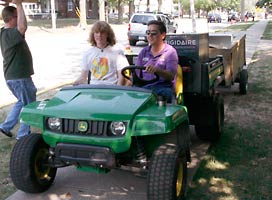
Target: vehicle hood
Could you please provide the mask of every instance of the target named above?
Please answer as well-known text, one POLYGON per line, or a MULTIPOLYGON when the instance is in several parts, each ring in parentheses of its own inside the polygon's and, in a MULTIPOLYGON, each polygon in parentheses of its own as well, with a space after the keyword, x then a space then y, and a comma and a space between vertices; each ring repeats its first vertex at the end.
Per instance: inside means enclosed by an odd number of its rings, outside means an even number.
POLYGON ((156 101, 154 96, 150 90, 146 90, 141 88, 136 88, 121 86, 112 87, 112 86, 103 86, 98 87, 86 86, 87 87, 82 86, 78 87, 69 87, 61 89, 51 100, 45 101, 36 102, 24 108, 25 113, 28 109, 32 110, 32 113, 35 108, 35 112, 39 112, 45 116, 53 116, 62 118, 77 119, 102 120, 127 120, 132 118, 134 114, 147 107, 149 103, 156 101))

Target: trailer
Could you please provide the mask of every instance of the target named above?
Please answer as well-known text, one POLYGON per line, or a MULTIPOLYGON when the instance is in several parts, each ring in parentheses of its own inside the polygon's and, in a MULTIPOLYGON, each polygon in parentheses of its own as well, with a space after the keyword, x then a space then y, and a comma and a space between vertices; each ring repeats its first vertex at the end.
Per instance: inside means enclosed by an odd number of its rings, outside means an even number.
POLYGON ((221 94, 216 89, 219 85, 223 83, 224 77, 224 73, 223 56, 219 55, 212 57, 209 54, 209 37, 208 33, 190 33, 188 34, 168 34, 166 38, 166 42, 174 47, 177 51, 179 59, 179 66, 182 70, 183 103, 188 109, 189 120, 191 125, 194 125, 196 134, 201 140, 216 141, 220 138, 223 131, 224 123, 224 100, 221 94))
POLYGON ((246 34, 239 34, 235 35, 226 33, 225 34, 219 33, 209 34, 209 55, 211 56, 222 55, 224 59, 223 58, 224 68, 224 82, 223 86, 230 87, 235 83, 239 83, 239 90, 240 94, 246 94, 248 86, 248 76, 246 60, 246 34))

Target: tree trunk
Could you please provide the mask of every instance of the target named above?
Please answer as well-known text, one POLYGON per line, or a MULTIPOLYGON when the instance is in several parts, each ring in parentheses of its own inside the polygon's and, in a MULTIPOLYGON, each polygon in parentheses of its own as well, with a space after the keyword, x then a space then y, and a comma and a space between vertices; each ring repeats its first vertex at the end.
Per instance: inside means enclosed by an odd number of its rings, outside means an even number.
POLYGON ((118 0, 118 24, 121 24, 123 21, 123 5, 122 0, 118 0))
POLYGON ((87 27, 86 12, 86 1, 84 0, 80 0, 80 6, 79 4, 80 8, 80 27, 85 30, 87 27))
POLYGON ((147 0, 147 7, 146 11, 149 12, 150 10, 150 0, 147 0))
POLYGON ((92 8, 91 17, 95 19, 99 19, 99 2, 96 0, 94 1, 92 1, 92 8))
POLYGON ((129 14, 128 18, 130 19, 132 15, 135 11, 134 0, 130 0, 129 3, 129 14))
POLYGON ((158 11, 161 11, 162 4, 162 0, 158 0, 158 11))
POLYGON ((105 0, 99 0, 99 20, 101 21, 105 21, 105 0))

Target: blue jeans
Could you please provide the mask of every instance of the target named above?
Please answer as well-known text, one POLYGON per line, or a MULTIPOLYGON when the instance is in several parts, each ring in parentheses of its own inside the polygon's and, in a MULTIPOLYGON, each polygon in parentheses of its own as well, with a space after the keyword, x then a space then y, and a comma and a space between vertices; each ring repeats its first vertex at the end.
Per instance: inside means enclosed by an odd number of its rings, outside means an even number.
MULTIPOLYGON (((7 80, 6 83, 9 89, 17 99, 18 100, 14 105, 10 112, 8 114, 5 120, 0 126, 4 131, 9 132, 12 130, 17 123, 19 119, 20 113, 23 107, 24 106, 34 101, 36 101, 36 95, 37 89, 34 84, 31 78, 22 78, 24 79, 7 80)), ((30 126, 24 123, 21 123, 16 137, 17 140, 24 136, 29 134, 30 132, 30 126)))
POLYGON ((174 96, 175 95, 172 88, 168 87, 156 86, 143 86, 143 88, 149 89, 153 91, 153 92, 159 96, 161 96, 165 97, 168 103, 171 103, 174 96))

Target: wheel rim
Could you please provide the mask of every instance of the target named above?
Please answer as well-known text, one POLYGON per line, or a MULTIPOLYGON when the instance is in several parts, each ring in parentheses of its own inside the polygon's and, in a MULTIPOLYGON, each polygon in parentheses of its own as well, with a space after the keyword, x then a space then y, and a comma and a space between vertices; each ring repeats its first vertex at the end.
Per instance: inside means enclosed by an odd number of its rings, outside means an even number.
POLYGON ((181 163, 182 162, 179 162, 178 171, 176 185, 176 195, 178 198, 181 194, 183 186, 183 175, 184 177, 183 171, 183 167, 181 163))
POLYGON ((35 158, 35 171, 36 177, 40 180, 46 179, 50 179, 50 176, 49 176, 51 168, 47 165, 44 164, 47 163, 48 157, 48 150, 46 149, 40 149, 37 154, 35 158))

